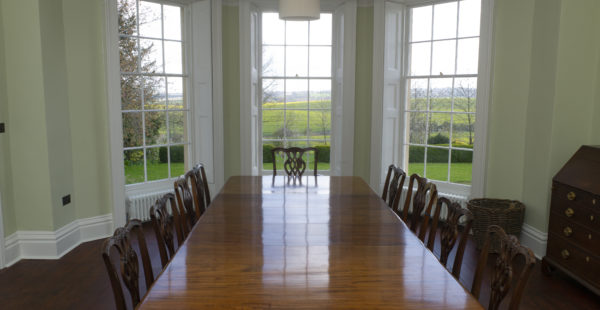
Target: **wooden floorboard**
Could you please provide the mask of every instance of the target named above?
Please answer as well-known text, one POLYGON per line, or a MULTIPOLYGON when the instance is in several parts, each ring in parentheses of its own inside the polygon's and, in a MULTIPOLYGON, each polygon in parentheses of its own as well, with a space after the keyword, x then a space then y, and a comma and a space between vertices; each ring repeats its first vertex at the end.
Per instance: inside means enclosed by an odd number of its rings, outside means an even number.
MULTIPOLYGON (((0 271, 0 309, 83 309, 87 310, 100 309, 114 309, 115 307, 109 281, 100 254, 102 239, 82 244, 59 260, 23 260, 10 267, 0 271)), ((542 275, 539 261, 527 285, 520 308, 533 310, 548 309, 600 309, 600 298, 577 283, 556 271, 551 277, 542 275)), ((461 281, 465 287, 470 288, 478 254, 473 241, 469 240, 464 259, 461 277, 461 281)), ((144 225, 155 270, 159 269, 160 261, 150 226, 144 225)), ((485 289, 480 300, 485 306, 486 296, 485 289)))

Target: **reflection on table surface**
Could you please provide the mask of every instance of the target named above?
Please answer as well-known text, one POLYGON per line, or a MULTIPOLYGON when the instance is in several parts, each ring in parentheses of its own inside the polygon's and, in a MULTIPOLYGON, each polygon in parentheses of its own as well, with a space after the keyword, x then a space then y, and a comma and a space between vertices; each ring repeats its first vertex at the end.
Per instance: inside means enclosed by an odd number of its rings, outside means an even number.
POLYGON ((231 177, 185 242, 143 301, 142 309, 210 307, 215 308, 400 308, 410 309, 439 308, 482 309, 479 304, 448 272, 360 177, 305 176, 302 185, 287 184, 286 176, 231 177))

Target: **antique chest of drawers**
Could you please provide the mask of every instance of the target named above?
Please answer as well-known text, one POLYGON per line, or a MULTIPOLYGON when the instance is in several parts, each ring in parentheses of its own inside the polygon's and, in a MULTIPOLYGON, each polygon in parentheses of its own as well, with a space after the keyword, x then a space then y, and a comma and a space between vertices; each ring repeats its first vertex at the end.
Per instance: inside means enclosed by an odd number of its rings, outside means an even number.
POLYGON ((547 249, 546 255, 542 261, 543 270, 547 273, 556 268, 573 278, 600 296, 600 146, 582 146, 553 178, 550 212, 550 218, 547 249))

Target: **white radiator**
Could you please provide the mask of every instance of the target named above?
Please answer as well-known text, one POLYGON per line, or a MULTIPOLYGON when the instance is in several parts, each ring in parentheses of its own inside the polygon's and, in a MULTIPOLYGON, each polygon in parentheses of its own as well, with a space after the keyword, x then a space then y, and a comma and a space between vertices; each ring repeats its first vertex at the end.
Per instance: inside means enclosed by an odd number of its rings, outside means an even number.
POLYGON ((127 219, 138 219, 142 221, 150 221, 150 215, 149 211, 151 207, 155 204, 156 200, 162 197, 167 193, 172 192, 172 190, 165 190, 167 191, 153 192, 140 194, 128 196, 126 200, 127 214, 127 219))

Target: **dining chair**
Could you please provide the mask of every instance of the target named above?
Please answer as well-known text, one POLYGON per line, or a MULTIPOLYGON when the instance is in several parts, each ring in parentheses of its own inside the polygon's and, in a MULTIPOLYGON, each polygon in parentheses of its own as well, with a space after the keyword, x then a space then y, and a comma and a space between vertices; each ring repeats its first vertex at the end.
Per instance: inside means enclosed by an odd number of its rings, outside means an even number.
POLYGON ((410 178, 409 184, 404 206, 402 211, 401 218, 409 227, 412 231, 416 233, 419 239, 424 242, 431 213, 432 206, 437 202, 437 190, 435 184, 431 183, 427 179, 416 174, 412 174, 410 178), (417 189, 414 195, 412 194, 415 183, 416 183, 417 189), (412 212, 410 209, 412 204, 412 212), (409 218, 409 210, 411 212, 409 218))
POLYGON ((118 310, 125 310, 127 307, 121 282, 127 289, 131 298, 132 307, 135 308, 140 301, 139 270, 139 265, 138 256, 130 241, 130 236, 135 235, 141 257, 144 273, 146 288, 148 290, 154 281, 151 263, 141 223, 138 219, 129 220, 125 227, 121 227, 116 229, 112 237, 105 240, 102 247, 103 250, 102 255, 109 277, 113 291, 116 305, 118 310), (119 257, 119 274, 111 258, 111 252, 114 247, 119 257))
POLYGON ((488 229, 486 240, 481 251, 480 257, 476 269, 471 292, 475 298, 479 298, 483 276, 483 272, 487 264, 488 252, 492 237, 499 241, 500 248, 491 277, 491 289, 488 310, 494 310, 498 309, 500 304, 507 295, 513 283, 514 260, 518 256, 524 257, 524 264, 517 281, 508 308, 510 310, 517 310, 526 284, 535 264, 535 257, 532 251, 528 248, 521 245, 516 237, 512 235, 507 235, 501 227, 492 224, 488 229))
POLYGON ((179 177, 174 183, 174 188, 177 200, 177 204, 179 209, 180 218, 183 220, 181 222, 182 232, 185 239, 199 218, 200 211, 198 205, 194 201, 194 197, 191 190, 190 185, 188 182, 188 178, 184 175, 179 177))
POLYGON ((203 194, 205 201, 205 205, 207 209, 210 205, 211 201, 211 197, 208 184, 208 178, 207 180, 204 164, 200 163, 195 166, 194 166, 193 170, 195 170, 197 175, 199 176, 198 180, 199 179, 201 178, 202 184, 197 184, 198 191, 200 191, 203 187, 203 194))
POLYGON ((168 262, 174 255, 176 251, 174 231, 177 237, 177 247, 181 246, 184 240, 181 224, 180 216, 177 207, 174 193, 167 193, 156 201, 155 205, 150 208, 150 215, 153 227, 157 240, 162 267, 164 268, 168 262), (169 204, 171 208, 171 215, 168 213, 167 204, 169 204))
POLYGON ((302 182, 302 177, 307 167, 307 162, 303 159, 303 155, 308 152, 314 152, 314 173, 315 179, 317 176, 318 149, 314 147, 298 148, 300 147, 292 147, 286 148, 279 147, 271 149, 273 160, 273 176, 275 176, 277 172, 276 161, 276 154, 280 153, 284 154, 285 158, 283 165, 286 173, 288 177, 288 184, 292 178, 295 184, 297 178, 301 184, 302 182))
POLYGON ((434 253, 435 241, 437 236, 438 224, 440 227, 440 254, 439 261, 448 269, 448 259, 449 255, 455 247, 457 240, 458 245, 454 259, 453 267, 451 272, 456 279, 459 279, 461 270, 463 257, 469 233, 474 218, 472 214, 468 209, 464 208, 458 203, 452 201, 444 197, 438 199, 431 226, 427 246, 434 253), (446 219, 440 222, 441 211, 445 207, 447 211, 446 219), (463 220, 463 228, 461 233, 460 224, 463 220))
POLYGON ((403 185, 405 181, 406 177, 406 173, 401 169, 392 164, 388 168, 388 170, 385 181, 382 196, 382 198, 386 203, 394 212, 398 213, 398 207, 402 192, 403 185))
POLYGON ((206 207, 204 196, 204 192, 203 183, 200 172, 198 170, 192 169, 185 173, 184 176, 187 181, 191 191, 193 199, 193 203, 196 207, 198 219, 205 211, 206 207))

